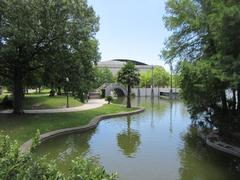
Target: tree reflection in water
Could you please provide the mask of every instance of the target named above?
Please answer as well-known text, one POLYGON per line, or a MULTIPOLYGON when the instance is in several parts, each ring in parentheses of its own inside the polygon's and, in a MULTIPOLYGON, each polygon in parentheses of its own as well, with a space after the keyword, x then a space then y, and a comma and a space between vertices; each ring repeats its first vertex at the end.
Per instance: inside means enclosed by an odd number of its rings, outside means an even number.
POLYGON ((122 132, 117 135, 117 139, 118 145, 121 150, 125 156, 132 158, 136 152, 140 144, 141 144, 140 135, 136 130, 131 129, 131 116, 128 116, 127 119, 127 130, 122 131, 122 132))
POLYGON ((240 168, 240 160, 237 158, 232 158, 227 155, 217 151, 205 145, 203 141, 197 136, 197 132, 195 127, 190 127, 187 133, 182 136, 183 140, 184 140, 184 144, 183 148, 179 151, 180 159, 181 166, 179 170, 180 178, 182 180, 192 180, 196 179, 205 180, 234 180, 239 179, 240 175, 239 166, 240 168))
POLYGON ((41 143, 39 147, 36 151, 35 154, 39 157, 45 156, 48 159, 52 159, 56 160, 56 162, 61 171, 64 173, 69 169, 69 165, 71 164, 71 160, 78 156, 84 156, 84 155, 89 153, 89 151, 90 147, 89 142, 96 130, 94 129, 92 130, 91 130, 86 133, 78 133, 66 135, 58 136, 45 142, 41 143))

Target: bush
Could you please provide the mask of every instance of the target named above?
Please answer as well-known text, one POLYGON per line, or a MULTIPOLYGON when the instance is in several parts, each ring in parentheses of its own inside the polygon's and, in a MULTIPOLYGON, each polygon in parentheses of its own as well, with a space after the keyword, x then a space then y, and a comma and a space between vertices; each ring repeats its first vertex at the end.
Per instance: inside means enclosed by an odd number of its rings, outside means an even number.
POLYGON ((131 97, 136 97, 135 93, 131 93, 131 97))
MULTIPOLYGON (((74 160, 70 169, 70 173, 68 178, 64 177, 62 173, 58 170, 56 164, 51 162, 52 163, 47 163, 45 158, 33 158, 32 151, 29 152, 22 155, 19 151, 19 146, 15 140, 15 142, 11 142, 8 136, 4 136, 0 134, 0 179, 13 180, 24 179, 28 180, 29 179, 36 179, 40 180, 51 179, 56 179, 63 180, 68 179, 91 180, 100 179, 111 180, 116 179, 116 174, 110 174, 112 175, 107 174, 105 170, 97 164, 97 163, 90 159, 84 159, 79 157, 74 160)), ((38 143, 39 135, 39 131, 35 138, 37 144, 38 143)), ((36 148, 36 144, 34 144, 35 147, 30 149, 36 148)))
POLYGON ((51 97, 55 96, 56 92, 54 89, 51 89, 49 93, 50 93, 49 96, 51 97))
POLYGON ((113 99, 113 97, 112 96, 107 96, 106 98, 106 102, 107 100, 109 105, 112 101, 113 99))
POLYGON ((3 107, 4 108, 12 108, 13 106, 13 100, 9 99, 8 95, 6 95, 3 99, 1 103, 1 104, 3 107))

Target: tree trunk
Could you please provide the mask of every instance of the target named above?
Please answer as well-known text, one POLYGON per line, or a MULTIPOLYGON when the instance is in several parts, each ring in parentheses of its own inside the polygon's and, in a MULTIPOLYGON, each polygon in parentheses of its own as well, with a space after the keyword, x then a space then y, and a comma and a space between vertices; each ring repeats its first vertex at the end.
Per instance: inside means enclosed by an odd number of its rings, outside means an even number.
POLYGON ((221 94, 222 107, 224 112, 227 112, 228 108, 227 105, 226 94, 224 90, 223 90, 221 94))
POLYGON ((22 73, 20 69, 21 68, 17 68, 15 69, 14 78, 14 85, 13 96, 14 100, 13 109, 13 113, 16 114, 20 115, 24 113, 23 108, 23 82, 22 73))
POLYGON ((235 111, 236 109, 236 90, 234 88, 232 91, 233 95, 233 99, 232 110, 235 111))
POLYGON ((145 98, 147 95, 147 88, 145 84, 145 98))
POLYGON ((237 110, 240 111, 240 84, 238 84, 237 93, 237 110))
POLYGON ((58 87, 57 90, 57 95, 62 95, 61 88, 62 87, 58 87))
POLYGON ((160 97, 159 86, 158 87, 158 97, 160 97))
POLYGON ((127 99, 127 108, 131 108, 131 87, 132 86, 128 85, 127 99))

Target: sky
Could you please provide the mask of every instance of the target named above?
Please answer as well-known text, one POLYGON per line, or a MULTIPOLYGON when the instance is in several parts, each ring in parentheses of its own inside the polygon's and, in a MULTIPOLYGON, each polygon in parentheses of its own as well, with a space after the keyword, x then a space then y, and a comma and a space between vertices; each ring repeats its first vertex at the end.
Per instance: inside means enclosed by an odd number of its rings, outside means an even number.
POLYGON ((150 65, 165 65, 164 61, 159 57, 161 49, 164 47, 164 42, 170 34, 165 27, 162 18, 165 12, 165 4, 166 0, 88 0, 88 3, 93 6, 96 13, 100 18, 100 30, 96 36, 100 43, 101 61, 111 60, 112 59, 131 59, 139 61, 146 63, 150 65))

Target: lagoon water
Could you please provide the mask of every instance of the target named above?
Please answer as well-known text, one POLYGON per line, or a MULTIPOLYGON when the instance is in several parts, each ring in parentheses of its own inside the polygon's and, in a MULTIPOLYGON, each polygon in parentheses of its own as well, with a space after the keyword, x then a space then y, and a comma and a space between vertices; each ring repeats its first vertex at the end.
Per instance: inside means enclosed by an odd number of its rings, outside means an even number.
POLYGON ((142 98, 134 98, 132 104, 145 107, 146 111, 140 114, 126 117, 116 118, 101 121, 96 129, 85 133, 66 135, 57 137, 41 144, 37 152, 38 155, 47 155, 47 160, 55 160, 62 171, 64 172, 69 168, 72 159, 80 155, 87 157, 94 157, 109 172, 117 172, 120 179, 129 180, 173 180, 177 179, 188 180, 234 180, 240 179, 240 159, 219 152, 206 146, 196 135, 195 129, 191 127, 191 120, 186 108, 181 101, 174 101, 159 99, 142 98))

